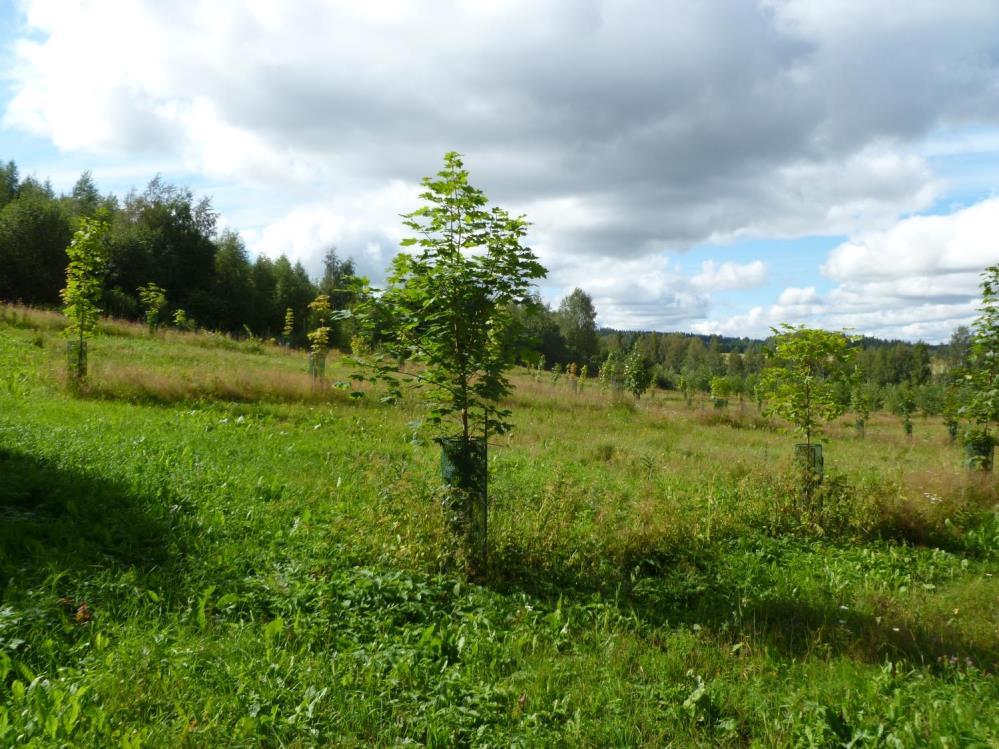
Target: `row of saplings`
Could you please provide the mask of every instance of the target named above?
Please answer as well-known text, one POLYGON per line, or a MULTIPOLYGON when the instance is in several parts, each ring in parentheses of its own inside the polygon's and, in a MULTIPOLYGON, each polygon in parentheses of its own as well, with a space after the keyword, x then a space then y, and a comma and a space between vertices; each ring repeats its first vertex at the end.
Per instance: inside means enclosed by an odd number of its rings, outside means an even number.
MULTIPOLYGON (((860 384, 861 373, 854 364, 856 350, 849 347, 849 338, 844 334, 815 329, 796 328, 786 325, 776 332, 774 348, 767 353, 773 365, 763 371, 757 397, 769 399, 768 412, 792 422, 797 432, 805 436, 805 442, 795 446, 799 460, 821 476, 822 446, 811 441, 820 433, 821 425, 837 418, 850 409, 855 413, 858 434, 862 437, 873 406, 869 391, 860 384), (844 391, 850 394, 849 400, 843 400, 844 391)), ((944 410, 945 423, 952 442, 958 438, 961 418, 965 423, 962 437, 967 468, 992 471, 996 440, 990 428, 999 418, 999 334, 996 291, 999 287, 999 266, 992 266, 983 273, 983 303, 976 324, 968 366, 952 372, 946 388, 944 410)), ((903 389, 896 411, 901 414, 906 435, 912 437, 911 415, 916 408, 909 391, 903 389)))
MULTIPOLYGON (((358 333, 355 380, 380 383, 385 402, 400 398, 403 382, 424 392, 429 411, 425 423, 436 432, 441 448, 445 514, 460 543, 469 573, 483 574, 487 564, 487 447, 489 435, 507 433, 510 413, 499 405, 512 388, 506 375, 529 349, 514 309, 538 304, 531 290, 547 273, 530 248, 522 244, 528 225, 524 216, 513 217, 500 208, 490 207, 484 193, 470 185, 460 155, 449 151, 437 176, 423 179, 422 206, 402 218, 412 236, 401 243, 408 250, 395 256, 384 288, 356 287, 358 303, 351 312, 333 310, 322 296, 313 303, 312 311, 320 322, 310 336, 312 374, 321 378, 332 323, 350 314, 358 333)), ((817 481, 822 475, 822 447, 814 441, 823 424, 844 413, 836 394, 844 378, 851 376, 855 351, 845 334, 785 325, 775 332, 770 364, 763 374, 769 412, 792 423, 805 441, 795 447, 799 461, 817 481)), ((990 429, 999 419, 999 265, 984 271, 982 312, 975 324, 970 368, 964 373, 966 401, 960 410, 968 425, 964 439, 972 467, 991 470, 995 443, 990 429)), ((101 270, 105 262, 106 225, 98 218, 83 221, 70 246, 64 301, 72 347, 83 361, 86 339, 97 323, 101 270)))
MULTIPOLYGON (((858 436, 864 437, 871 413, 884 407, 901 418, 901 424, 907 437, 913 438, 913 416, 919 408, 925 416, 942 414, 951 442, 956 442, 960 429, 960 418, 968 403, 971 389, 967 376, 970 370, 960 369, 950 371, 943 387, 927 384, 918 386, 905 381, 896 386, 881 386, 865 381, 865 372, 858 365, 851 370, 845 366, 820 374, 833 387, 833 394, 842 408, 835 409, 835 403, 829 402, 830 410, 841 414, 851 410, 855 415, 855 426, 858 436)), ((766 401, 772 394, 773 382, 765 377, 747 377, 735 375, 717 375, 707 378, 701 373, 685 372, 679 375, 676 385, 688 408, 693 408, 696 395, 708 396, 716 411, 725 411, 732 396, 737 394, 741 408, 745 406, 745 395, 752 394, 758 413, 763 413, 766 401)), ((611 350, 600 367, 598 381, 602 390, 611 391, 617 400, 629 393, 638 401, 653 385, 653 369, 646 364, 644 354, 636 346, 627 354, 619 350, 611 350)), ((550 373, 544 371, 545 360, 542 355, 531 369, 536 382, 547 376, 553 386, 565 375, 573 393, 581 392, 588 375, 588 366, 579 368, 572 362, 563 369, 556 363, 550 373)), ((788 333, 793 334, 796 329, 773 330, 778 336, 788 333)), ((853 353, 848 353, 847 363, 853 360, 853 353)), ((772 362, 774 352, 771 348, 768 353, 772 362)), ((701 409, 705 407, 705 400, 700 398, 701 409)))

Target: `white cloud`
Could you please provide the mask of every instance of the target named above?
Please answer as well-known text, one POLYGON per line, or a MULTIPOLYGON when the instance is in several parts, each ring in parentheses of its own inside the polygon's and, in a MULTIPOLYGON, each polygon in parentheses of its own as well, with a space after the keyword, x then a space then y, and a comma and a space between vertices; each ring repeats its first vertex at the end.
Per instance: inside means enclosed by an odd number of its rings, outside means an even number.
POLYGON ((285 253, 291 260, 300 261, 315 275, 321 270, 319 264, 321 252, 335 244, 342 256, 352 255, 360 272, 379 282, 405 234, 399 220, 400 215, 418 206, 419 185, 395 181, 380 189, 345 193, 325 202, 302 205, 258 228, 245 232, 248 247, 254 252, 274 257, 285 253))
POLYGON ((944 132, 938 133, 931 137, 922 150, 926 156, 935 157, 976 155, 999 153, 999 133, 990 131, 986 132, 958 132, 954 133, 944 132))
POLYGON ((576 287, 583 288, 593 297, 600 325, 619 329, 670 330, 685 328, 697 321, 703 321, 710 311, 716 292, 738 288, 752 288, 766 279, 766 264, 758 260, 743 264, 710 260, 703 261, 700 273, 690 275, 663 255, 652 258, 628 259, 622 260, 606 258, 579 263, 558 261, 550 267, 550 287, 558 291, 549 295, 547 301, 553 304, 576 287))
MULTIPOLYGON (((820 298, 775 305, 777 312, 823 317, 823 305, 858 311, 860 323, 878 328, 871 300, 913 309, 910 321, 886 322, 884 330, 929 330, 968 286, 955 276, 980 266, 993 206, 947 229, 936 218, 897 220, 933 206, 945 188, 929 168, 928 156, 966 146, 925 143, 935 133, 999 126, 999 13, 993 0, 912 0, 903 12, 890 3, 767 0, 756 3, 611 0, 486 3, 458 0, 442 3, 206 0, 178 5, 148 0, 20 0, 24 16, 7 81, 11 95, 3 123, 49 139, 67 153, 178 164, 178 171, 201 175, 227 192, 231 225, 245 232, 251 249, 288 252, 315 270, 323 246, 334 242, 372 273, 395 249, 400 212, 414 208, 413 181, 435 170, 445 149, 463 151, 474 182, 499 204, 528 213, 533 243, 560 287, 577 277, 598 296, 608 324, 637 326, 705 324, 713 292, 757 287, 767 281, 764 263, 721 262, 688 277, 661 261, 662 253, 746 237, 789 238, 813 235, 856 237, 830 255, 823 269, 841 288, 820 298), (945 234, 956 249, 935 252, 945 234), (934 278, 949 274, 944 298, 934 278), (894 288, 863 285, 898 280, 894 288)), ((744 324, 765 327, 769 309, 743 314, 744 324)))
POLYGON ((595 240, 596 254, 638 254, 748 233, 850 233, 926 206, 932 180, 913 140, 947 118, 980 116, 996 77, 986 52, 999 27, 999 15, 976 2, 919 5, 919 12, 884 13, 864 2, 836 6, 776 1, 755 5, 706 0, 696 4, 613 0, 487 3, 346 3, 215 0, 185 4, 182 10, 150 0, 23 0, 27 32, 18 40, 6 123, 49 137, 62 149, 109 153, 145 151, 176 156, 188 168, 216 178, 316 184, 419 177, 444 149, 455 146, 473 158, 501 199, 556 209, 563 200, 601 206, 619 243, 595 240), (918 57, 908 51, 918 39, 918 57), (439 42, 447 28, 446 52, 439 42))
POLYGON ((887 230, 867 233, 833 248, 822 268, 826 276, 840 283, 821 295, 814 286, 785 288, 770 308, 760 307, 747 314, 699 323, 699 331, 744 335, 762 335, 780 322, 805 323, 833 329, 851 329, 861 333, 893 338, 946 340, 957 326, 969 324, 975 317, 980 291, 981 271, 999 258, 995 237, 999 236, 999 199, 992 198, 946 215, 908 217, 887 230))
MULTIPOLYGON (((694 322, 691 329, 699 333, 735 336, 766 337, 782 323, 801 324, 833 330, 842 330, 890 339, 919 340, 930 342, 945 342, 959 325, 966 325, 974 316, 974 302, 954 305, 920 304, 859 310, 829 305, 817 305, 805 308, 781 305, 755 306, 746 313, 718 319, 711 319, 694 322)), ((893 300, 883 300, 883 304, 891 305, 893 300)))
POLYGON ((703 261, 701 272, 692 278, 691 282, 694 287, 707 291, 714 291, 755 288, 765 283, 767 279, 767 265, 759 259, 746 264, 739 264, 729 261, 718 263, 712 260, 703 261))
POLYGON ((979 271, 999 257, 999 246, 996 241, 999 231, 999 198, 992 198, 948 215, 918 216, 904 219, 888 230, 867 233, 834 249, 822 269, 823 273, 838 281, 905 278, 916 276, 932 276, 979 271))
POLYGON ((796 306, 812 304, 818 302, 818 295, 814 286, 804 288, 788 287, 779 296, 777 304, 783 306, 796 306))
POLYGON ((763 337, 767 335, 769 320, 766 309, 762 306, 754 306, 747 313, 726 317, 728 318, 705 320, 694 322, 690 329, 694 332, 705 335, 715 335, 763 337))

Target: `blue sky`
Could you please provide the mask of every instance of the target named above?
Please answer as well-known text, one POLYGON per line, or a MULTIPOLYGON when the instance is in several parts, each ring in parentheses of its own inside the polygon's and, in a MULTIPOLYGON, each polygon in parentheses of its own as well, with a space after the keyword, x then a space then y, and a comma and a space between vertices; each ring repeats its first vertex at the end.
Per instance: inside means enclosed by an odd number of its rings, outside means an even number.
POLYGON ((157 175, 211 196, 224 224, 239 229, 252 253, 286 253, 316 272, 322 252, 333 243, 376 280, 399 246, 399 213, 415 207, 419 178, 436 170, 445 149, 462 151, 473 182, 503 206, 526 213, 533 224, 530 240, 551 272, 541 291, 552 304, 577 285, 593 295, 602 325, 759 336, 779 321, 799 322, 892 337, 940 341, 974 316, 979 271, 999 256, 992 239, 999 226, 999 6, 979 0, 915 1, 902 11, 858 0, 671 3, 613 0, 481 3, 457 0, 428 7, 401 0, 379 4, 192 2, 181 12, 150 0, 123 4, 102 0, 24 0, 0 6, 0 112, 0 157, 65 191, 88 168, 102 189, 121 195, 157 175), (434 41, 444 24, 451 32, 446 46, 434 41))

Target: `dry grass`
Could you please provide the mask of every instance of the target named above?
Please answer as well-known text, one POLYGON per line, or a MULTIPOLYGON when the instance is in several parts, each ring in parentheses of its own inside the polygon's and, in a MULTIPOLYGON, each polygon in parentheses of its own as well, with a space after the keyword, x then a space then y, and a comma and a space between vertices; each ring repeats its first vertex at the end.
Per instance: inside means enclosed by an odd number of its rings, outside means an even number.
MULTIPOLYGON (((103 317, 96 329, 99 335, 121 338, 144 339, 154 338, 169 343, 182 343, 210 349, 214 348, 255 353, 277 349, 275 345, 258 340, 250 340, 224 333, 202 330, 189 332, 163 327, 152 337, 146 324, 112 317, 103 317)), ((19 304, 0 303, 0 323, 19 328, 37 330, 41 332, 58 332, 64 330, 68 323, 64 315, 54 310, 35 308, 19 304)))
POLYGON ((18 304, 0 304, 0 323, 19 328, 50 332, 63 330, 66 326, 66 318, 61 314, 54 311, 38 309, 18 304))
POLYGON ((878 530, 885 535, 906 540, 919 545, 947 547, 964 546, 964 537, 969 528, 974 529, 972 519, 994 509, 999 501, 999 489, 992 475, 966 472, 961 473, 936 470, 922 470, 904 474, 896 485, 896 491, 889 495, 881 497, 877 504, 878 530))
MULTIPOLYGON (((329 379, 317 384, 308 373, 273 369, 248 369, 221 371, 200 371, 170 372, 146 365, 117 362, 94 362, 85 384, 77 389, 85 397, 165 404, 208 399, 241 403, 264 402, 315 403, 343 402, 349 399, 349 394, 341 389, 336 389, 329 379)), ((65 388, 69 385, 64 371, 58 368, 56 374, 65 388)))

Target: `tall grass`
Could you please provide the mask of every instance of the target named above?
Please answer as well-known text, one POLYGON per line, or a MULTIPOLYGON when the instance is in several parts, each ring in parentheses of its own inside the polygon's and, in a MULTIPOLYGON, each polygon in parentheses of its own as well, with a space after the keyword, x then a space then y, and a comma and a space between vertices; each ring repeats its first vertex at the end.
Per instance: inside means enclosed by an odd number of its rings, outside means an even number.
MULTIPOLYGON (((240 403, 273 402, 282 403, 346 403, 350 397, 329 383, 317 388, 308 373, 288 371, 278 369, 266 370, 245 369, 241 371, 204 370, 174 374, 149 365, 115 362, 96 364, 87 383, 76 388, 79 395, 101 399, 117 399, 133 402, 166 404, 213 400, 240 403)), ((57 378, 66 386, 70 385, 63 375, 56 374, 57 378)))
MULTIPOLYGON (((989 746, 998 734, 999 593, 996 477, 968 475, 938 420, 918 421, 911 443, 896 419, 880 413, 860 441, 846 420, 830 428, 825 488, 805 501, 791 469, 791 435, 747 409, 689 409, 671 392, 619 403, 590 383, 581 393, 515 373, 515 431, 490 445, 491 539, 489 577, 474 586, 455 573, 455 552, 439 511, 439 455, 419 425, 424 412, 417 393, 391 408, 372 397, 356 403, 339 390, 313 391, 301 353, 198 334, 147 335, 143 327, 117 323, 93 342, 89 398, 63 388, 58 315, 10 307, 0 309, 0 741, 5 746, 840 746, 989 746)), ((329 383, 349 379, 350 365, 333 359, 329 383)))

